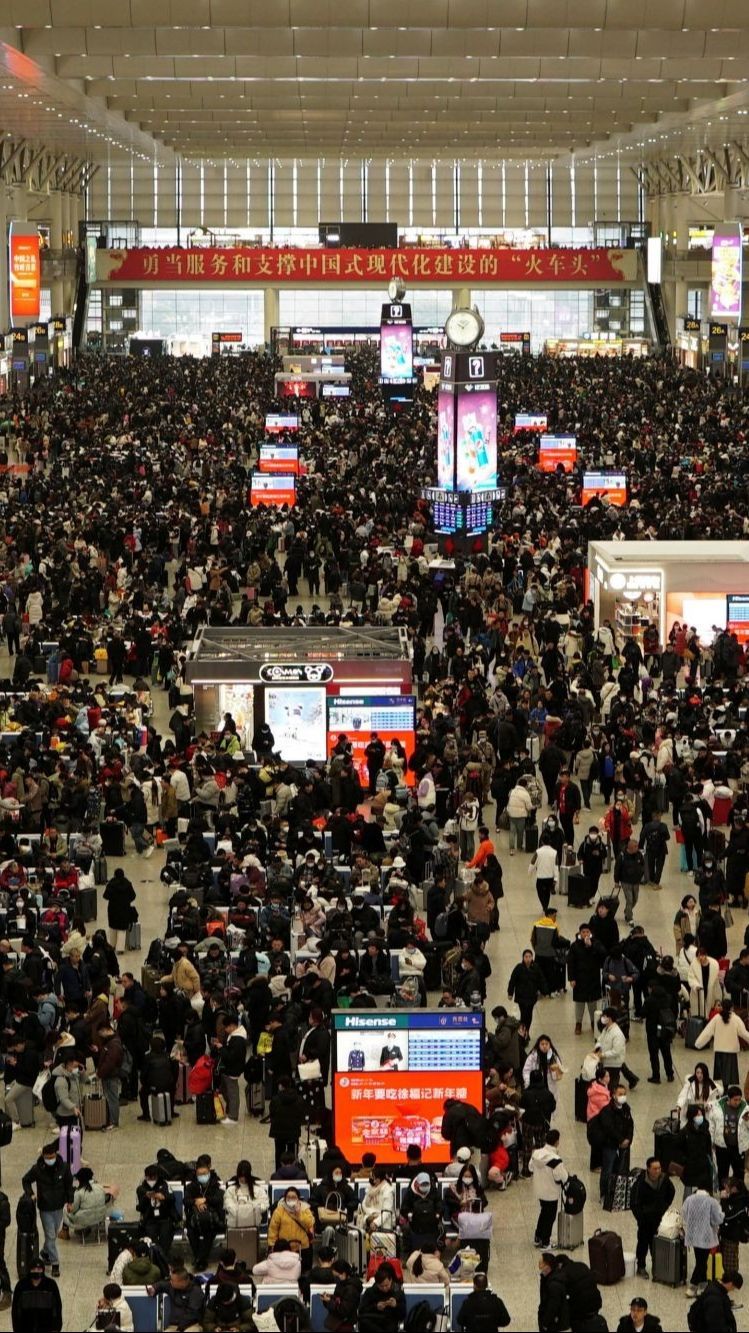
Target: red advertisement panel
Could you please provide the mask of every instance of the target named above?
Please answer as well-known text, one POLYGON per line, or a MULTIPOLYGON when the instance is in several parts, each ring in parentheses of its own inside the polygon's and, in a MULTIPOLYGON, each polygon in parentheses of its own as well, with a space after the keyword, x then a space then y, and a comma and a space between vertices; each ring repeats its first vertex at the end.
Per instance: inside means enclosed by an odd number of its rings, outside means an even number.
POLYGON ((294 506, 296 501, 295 484, 294 476, 263 475, 257 473, 253 476, 251 490, 251 505, 255 507, 260 505, 281 506, 294 506))
POLYGON ((283 381, 280 386, 279 391, 279 397, 312 399, 317 397, 316 381, 302 380, 295 379, 283 381))
POLYGON ((440 1134, 444 1100, 451 1097, 478 1107, 483 1106, 483 1073, 479 1070, 456 1070, 452 1071, 415 1071, 395 1073, 338 1073, 334 1074, 336 1142, 349 1162, 359 1162, 364 1152, 372 1151, 381 1162, 405 1161, 408 1144, 418 1144, 422 1150, 422 1160, 428 1163, 439 1163, 450 1159, 450 1150, 440 1134))
POLYGON ((9 295, 11 324, 18 319, 38 319, 40 311, 41 271, 39 236, 37 229, 29 224, 10 222, 8 246, 9 266, 9 295))
POLYGON ((575 436, 562 436, 542 435, 540 438, 538 463, 540 470, 547 472, 554 472, 560 463, 566 472, 571 472, 577 460, 577 448, 575 436))
POLYGON ((626 475, 622 474, 590 473, 584 473, 581 499, 584 506, 588 504, 595 497, 606 497, 611 504, 624 507, 627 503, 627 484, 626 475))
MULTIPOLYGON (((340 695, 328 699, 328 748, 330 754, 341 734, 345 734, 352 747, 354 763, 363 786, 369 783, 366 749, 375 733, 387 748, 393 740, 399 740, 409 760, 415 750, 415 697, 411 695, 362 695, 358 696, 340 695)), ((415 781, 414 775, 407 768, 406 781, 411 786, 415 781)))

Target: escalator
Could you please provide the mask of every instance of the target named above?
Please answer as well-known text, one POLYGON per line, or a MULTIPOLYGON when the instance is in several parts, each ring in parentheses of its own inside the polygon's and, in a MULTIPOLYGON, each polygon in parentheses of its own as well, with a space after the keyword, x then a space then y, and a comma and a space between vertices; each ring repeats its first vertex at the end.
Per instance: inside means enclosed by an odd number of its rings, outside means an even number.
POLYGON ((643 287, 644 291, 646 315, 652 341, 655 347, 661 351, 665 351, 671 346, 671 338, 660 284, 652 284, 644 280, 643 287))
POLYGON ((88 312, 89 290, 86 273, 86 253, 84 247, 79 247, 78 251, 76 271, 76 288, 73 318, 73 329, 72 342, 74 354, 81 350, 85 332, 88 312))

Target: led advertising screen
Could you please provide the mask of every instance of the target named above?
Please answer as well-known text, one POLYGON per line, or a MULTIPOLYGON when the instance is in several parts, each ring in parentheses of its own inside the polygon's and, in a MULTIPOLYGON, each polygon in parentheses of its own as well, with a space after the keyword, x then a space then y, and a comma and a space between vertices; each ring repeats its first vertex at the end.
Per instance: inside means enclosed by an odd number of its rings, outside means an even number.
POLYGON ((624 506, 627 502, 627 480, 626 475, 612 472, 585 472, 583 476, 582 497, 582 504, 586 505, 595 497, 606 497, 612 505, 624 506))
POLYGON ((326 759, 326 692, 324 687, 303 686, 299 687, 284 686, 280 687, 265 687, 265 719, 274 737, 273 749, 287 762, 303 762, 309 759, 318 761, 326 759))
POLYGON ((295 487, 295 479, 293 475, 280 475, 255 473, 252 478, 251 493, 251 505, 255 507, 261 505, 277 506, 294 505, 296 500, 295 487))
POLYGON ((299 463, 299 453, 297 445, 261 445, 258 466, 261 473, 273 473, 289 475, 298 475, 300 470, 299 463))
POLYGON ((494 387, 461 386, 457 394, 457 490, 478 491, 495 488, 497 484, 497 397, 494 387))
POLYGON ((523 431, 546 432, 548 423, 547 414, 540 414, 520 413, 515 415, 514 432, 517 433, 523 431))
POLYGON ((455 485, 455 461, 454 438, 455 400, 453 393, 441 389, 438 394, 438 456, 437 460, 438 486, 445 490, 453 490, 455 485))
POLYGON ((11 221, 8 231, 8 255, 9 301, 11 323, 21 319, 38 319, 40 314, 41 268, 39 233, 35 224, 11 221))
POLYGON ((741 644, 749 644, 749 594, 728 594, 727 598, 726 617, 726 627, 729 633, 734 633, 741 644))
POLYGON ((539 466, 542 471, 554 472, 560 463, 567 473, 572 470, 577 460, 577 445, 575 436, 558 436, 545 434, 540 437, 539 446, 539 466))
MULTIPOLYGON (((344 695, 328 698, 328 745, 331 752, 341 734, 345 733, 352 747, 355 765, 365 790, 369 782, 366 754, 366 748, 375 732, 386 746, 395 738, 402 744, 408 758, 413 754, 415 746, 415 697, 411 695, 344 695)), ((407 781, 414 781, 414 775, 407 770, 407 781)))
POLYGON ((382 324, 380 335, 381 378, 386 381, 397 382, 413 378, 413 328, 408 322, 399 324, 382 324))
POLYGON ((312 399, 317 397, 317 387, 315 381, 303 380, 285 380, 280 385, 279 396, 287 398, 298 398, 312 399))
POLYGON ((724 223, 717 225, 713 234, 709 316, 713 318, 740 323, 742 306, 742 272, 743 264, 742 247, 743 239, 741 223, 724 223))
POLYGON ((440 1130, 445 1099, 454 1098, 483 1110, 483 1078, 481 1064, 484 1019, 482 1012, 441 1010, 383 1011, 370 1009, 333 1011, 333 1113, 334 1140, 350 1163, 360 1163, 363 1153, 373 1151, 379 1163, 404 1164, 410 1143, 421 1147, 423 1162, 436 1166, 450 1160, 449 1144, 442 1139, 440 1130))
POLYGON ((299 429, 299 419, 298 415, 283 414, 267 414, 265 418, 265 432, 268 434, 277 434, 296 431, 299 429))
POLYGON ((322 384, 322 398, 348 398, 350 395, 350 386, 347 384, 322 384))

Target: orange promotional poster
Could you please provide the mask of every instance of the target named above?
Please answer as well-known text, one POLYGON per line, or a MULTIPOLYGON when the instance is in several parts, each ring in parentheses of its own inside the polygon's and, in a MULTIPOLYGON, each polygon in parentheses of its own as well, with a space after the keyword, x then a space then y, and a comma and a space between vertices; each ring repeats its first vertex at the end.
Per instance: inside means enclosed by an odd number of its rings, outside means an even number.
POLYGON ((9 298, 11 323, 23 319, 38 319, 40 312, 41 270, 39 237, 37 229, 32 224, 11 222, 9 229, 9 298))

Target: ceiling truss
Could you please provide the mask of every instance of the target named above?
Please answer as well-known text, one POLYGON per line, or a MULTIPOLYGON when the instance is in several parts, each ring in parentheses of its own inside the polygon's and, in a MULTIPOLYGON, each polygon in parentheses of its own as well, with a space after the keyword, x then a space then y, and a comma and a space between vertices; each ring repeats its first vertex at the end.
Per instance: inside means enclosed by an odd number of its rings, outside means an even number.
POLYGON ((653 158, 631 169, 648 197, 678 193, 685 193, 695 196, 718 194, 728 189, 749 189, 749 151, 737 141, 725 145, 721 150, 703 149, 693 156, 678 153, 670 157, 653 158))
POLYGON ((57 153, 29 142, 6 135, 0 135, 0 180, 5 186, 25 188, 29 193, 45 193, 57 190, 63 190, 73 193, 83 193, 99 166, 90 161, 63 152, 57 153))

